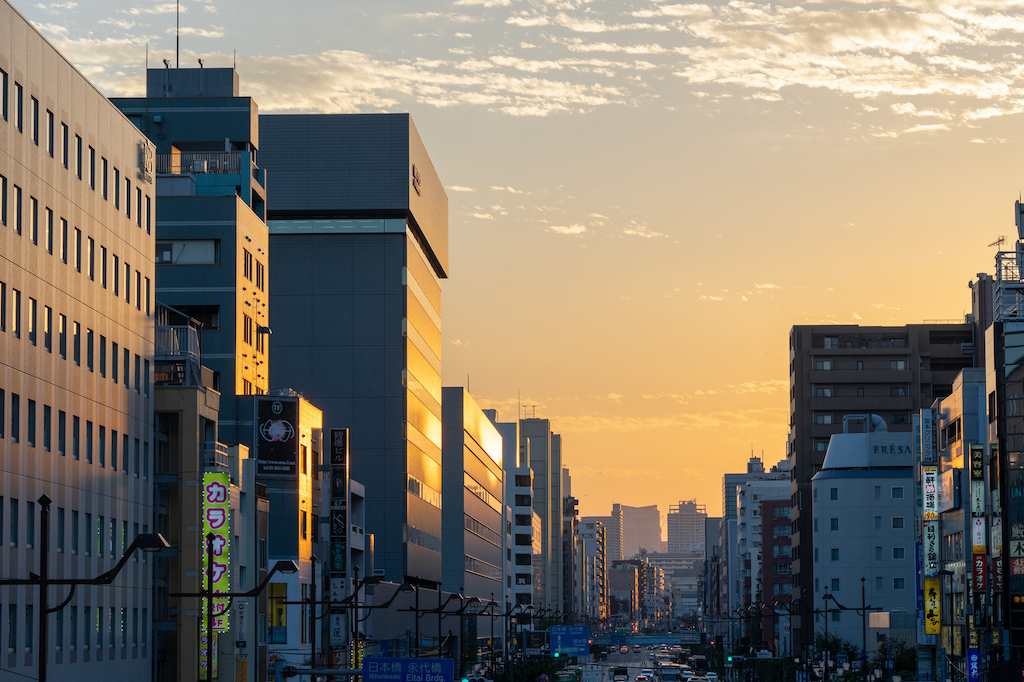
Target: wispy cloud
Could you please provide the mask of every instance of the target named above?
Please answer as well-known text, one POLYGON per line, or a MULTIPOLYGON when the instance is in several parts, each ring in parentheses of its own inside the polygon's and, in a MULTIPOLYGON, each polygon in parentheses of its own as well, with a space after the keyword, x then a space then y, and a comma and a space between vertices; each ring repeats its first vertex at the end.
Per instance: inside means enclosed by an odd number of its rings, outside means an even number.
POLYGON ((555 225, 547 227, 551 231, 559 234, 568 235, 579 236, 587 232, 587 227, 580 224, 574 224, 567 226, 555 225))
POLYGON ((478 191, 474 188, 465 186, 455 185, 450 185, 446 187, 449 191, 462 192, 473 192, 478 191))

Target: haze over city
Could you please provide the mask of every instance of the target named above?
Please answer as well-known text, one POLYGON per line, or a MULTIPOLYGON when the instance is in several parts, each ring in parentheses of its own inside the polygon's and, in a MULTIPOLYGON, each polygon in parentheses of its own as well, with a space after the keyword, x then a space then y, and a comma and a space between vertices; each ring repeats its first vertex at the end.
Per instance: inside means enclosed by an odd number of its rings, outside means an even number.
MULTIPOLYGON (((499 418, 546 417, 560 434, 582 515, 607 514, 612 503, 668 506, 691 498, 720 513, 722 473, 742 470, 752 451, 770 466, 784 457, 788 420, 787 332, 793 324, 838 323, 877 325, 960 319, 971 308, 967 282, 978 272, 992 272, 996 237, 1013 233, 1012 203, 1019 196, 1020 114, 1024 106, 1018 48, 1024 28, 1020 2, 829 2, 808 4, 478 0, 358 3, 183 0, 180 5, 180 64, 238 67, 242 93, 253 97, 263 112, 411 112, 450 201, 451 276, 444 283, 444 385, 466 385, 482 407, 499 409, 499 418)), ((65 56, 108 96, 142 96, 144 67, 175 61, 175 3, 71 2, 18 6, 65 56)))

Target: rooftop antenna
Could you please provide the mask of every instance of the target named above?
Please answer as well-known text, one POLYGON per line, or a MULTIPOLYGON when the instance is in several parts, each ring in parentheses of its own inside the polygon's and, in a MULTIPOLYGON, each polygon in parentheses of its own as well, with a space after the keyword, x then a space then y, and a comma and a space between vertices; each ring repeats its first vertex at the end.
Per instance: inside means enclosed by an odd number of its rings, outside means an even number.
POLYGON ((180 0, 176 0, 176 68, 180 68, 180 0))
POLYGON ((997 250, 1002 250, 1002 246, 1006 239, 1006 235, 999 235, 996 241, 992 243, 988 244, 988 247, 993 247, 993 246, 997 247, 997 250))

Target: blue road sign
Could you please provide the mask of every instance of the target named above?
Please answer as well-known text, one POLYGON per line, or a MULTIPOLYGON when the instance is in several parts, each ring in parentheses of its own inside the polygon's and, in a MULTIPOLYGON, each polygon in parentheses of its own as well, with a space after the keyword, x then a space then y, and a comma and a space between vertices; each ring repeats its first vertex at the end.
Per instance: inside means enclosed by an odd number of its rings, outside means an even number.
POLYGON ((565 655, 581 656, 589 654, 590 650, 589 639, 589 626, 581 625, 577 626, 550 626, 550 650, 552 654, 557 653, 565 655))
POLYGON ((450 659, 397 658, 364 658, 362 669, 364 682, 454 682, 454 661, 450 659))

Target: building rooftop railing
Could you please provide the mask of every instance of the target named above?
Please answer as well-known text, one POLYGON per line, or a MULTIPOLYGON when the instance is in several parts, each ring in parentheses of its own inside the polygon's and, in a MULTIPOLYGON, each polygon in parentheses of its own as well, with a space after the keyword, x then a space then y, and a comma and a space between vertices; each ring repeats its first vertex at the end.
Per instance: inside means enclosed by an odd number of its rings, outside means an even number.
POLYGON ((242 152, 180 152, 179 153, 161 154, 156 154, 156 174, 237 174, 242 172, 242 152))
POLYGON ((204 444, 204 467, 209 468, 227 469, 229 465, 228 447, 222 443, 214 441, 206 441, 204 444))

